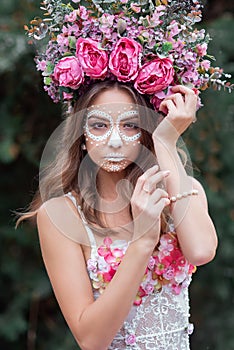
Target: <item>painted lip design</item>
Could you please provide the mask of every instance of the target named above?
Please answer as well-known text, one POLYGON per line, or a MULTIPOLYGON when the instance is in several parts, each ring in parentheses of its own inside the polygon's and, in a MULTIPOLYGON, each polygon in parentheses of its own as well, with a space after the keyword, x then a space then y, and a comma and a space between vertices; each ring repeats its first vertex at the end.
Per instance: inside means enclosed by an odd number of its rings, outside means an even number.
POLYGON ((105 160, 113 162, 119 162, 124 160, 125 159, 127 158, 122 154, 120 153, 111 153, 107 155, 104 158, 105 160))

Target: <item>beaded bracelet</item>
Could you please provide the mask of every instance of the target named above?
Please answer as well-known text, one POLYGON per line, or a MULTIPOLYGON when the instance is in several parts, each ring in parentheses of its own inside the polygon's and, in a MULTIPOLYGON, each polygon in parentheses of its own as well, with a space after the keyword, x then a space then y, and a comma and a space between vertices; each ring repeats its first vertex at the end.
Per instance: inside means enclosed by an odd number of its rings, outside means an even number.
POLYGON ((183 192, 181 195, 180 193, 175 196, 173 196, 169 198, 170 200, 170 202, 176 202, 178 200, 185 198, 189 196, 196 195, 198 195, 198 190, 194 189, 192 190, 187 192, 183 192))

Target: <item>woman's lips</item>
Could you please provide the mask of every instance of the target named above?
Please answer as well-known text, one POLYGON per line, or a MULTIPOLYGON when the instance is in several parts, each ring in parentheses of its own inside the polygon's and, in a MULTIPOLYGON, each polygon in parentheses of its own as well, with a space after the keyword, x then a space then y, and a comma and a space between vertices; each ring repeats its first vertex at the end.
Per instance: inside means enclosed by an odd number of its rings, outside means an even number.
POLYGON ((119 162, 124 160, 126 158, 124 157, 105 157, 105 160, 113 162, 119 162))
POLYGON ((123 154, 113 153, 111 153, 104 157, 105 160, 113 162, 119 162, 125 160, 126 158, 123 154))

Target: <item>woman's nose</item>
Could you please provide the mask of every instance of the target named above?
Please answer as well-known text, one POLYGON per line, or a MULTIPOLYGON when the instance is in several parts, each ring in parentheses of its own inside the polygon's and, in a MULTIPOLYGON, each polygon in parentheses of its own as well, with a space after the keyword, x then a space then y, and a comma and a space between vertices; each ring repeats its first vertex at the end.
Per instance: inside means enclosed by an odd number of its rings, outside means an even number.
POLYGON ((115 148, 118 148, 122 146, 123 144, 121 137, 119 133, 119 132, 115 126, 111 134, 108 142, 108 146, 115 148))

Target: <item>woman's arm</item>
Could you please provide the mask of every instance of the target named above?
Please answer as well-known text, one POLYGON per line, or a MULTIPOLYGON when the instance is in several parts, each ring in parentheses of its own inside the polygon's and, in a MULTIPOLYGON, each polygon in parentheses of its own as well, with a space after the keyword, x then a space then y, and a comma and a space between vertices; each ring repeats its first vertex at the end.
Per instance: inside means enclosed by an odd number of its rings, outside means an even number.
POLYGON ((171 212, 174 220, 179 241, 184 255, 193 265, 201 265, 206 263, 213 259, 217 246, 217 238, 214 226, 208 214, 207 202, 205 193, 200 183, 194 179, 187 175, 176 148, 176 144, 179 137, 187 128, 195 118, 197 96, 192 90, 182 86, 178 86, 174 88, 175 94, 165 100, 161 105, 161 109, 167 109, 168 113, 164 120, 160 123, 153 134, 154 146, 160 169, 170 171, 170 175, 165 180, 165 185, 170 197, 190 191, 193 189, 198 189, 198 195, 190 196, 177 201, 171 205, 171 212))
MULTIPOLYGON (((62 198, 53 199, 45 203, 39 210, 37 220, 40 241, 43 258, 53 289, 63 314, 70 328, 82 350, 103 350, 107 348, 122 325, 132 306, 151 254, 155 245, 158 241, 160 231, 155 230, 155 222, 160 228, 160 216, 163 209, 169 202, 164 191, 156 190, 152 200, 156 203, 146 208, 140 209, 143 196, 151 197, 141 188, 147 178, 147 173, 138 182, 132 203, 135 214, 139 216, 135 229, 136 236, 142 228, 145 235, 133 241, 129 246, 124 257, 113 278, 105 290, 95 302, 94 300, 91 285, 86 269, 86 265, 80 244, 69 238, 64 232, 65 228, 58 224, 62 212, 62 218, 72 216, 68 213, 68 199, 62 198)), ((83 233, 84 228, 78 217, 74 231, 83 233)), ((147 172, 156 177, 156 181, 161 181, 164 176, 163 172, 155 174, 152 169, 147 172)))
MULTIPOLYGON (((57 227, 51 221, 44 206, 38 211, 38 228, 43 259, 55 294, 63 314, 73 334, 82 350, 102 350, 106 349, 123 323, 132 305, 149 259, 150 255, 150 251, 143 251, 136 243, 131 244, 126 253, 125 257, 120 265, 116 274, 102 295, 95 302, 94 299, 90 281, 88 275, 82 250, 80 245, 63 235, 57 227)), ((78 230, 82 230, 82 227, 77 227, 78 230)))

